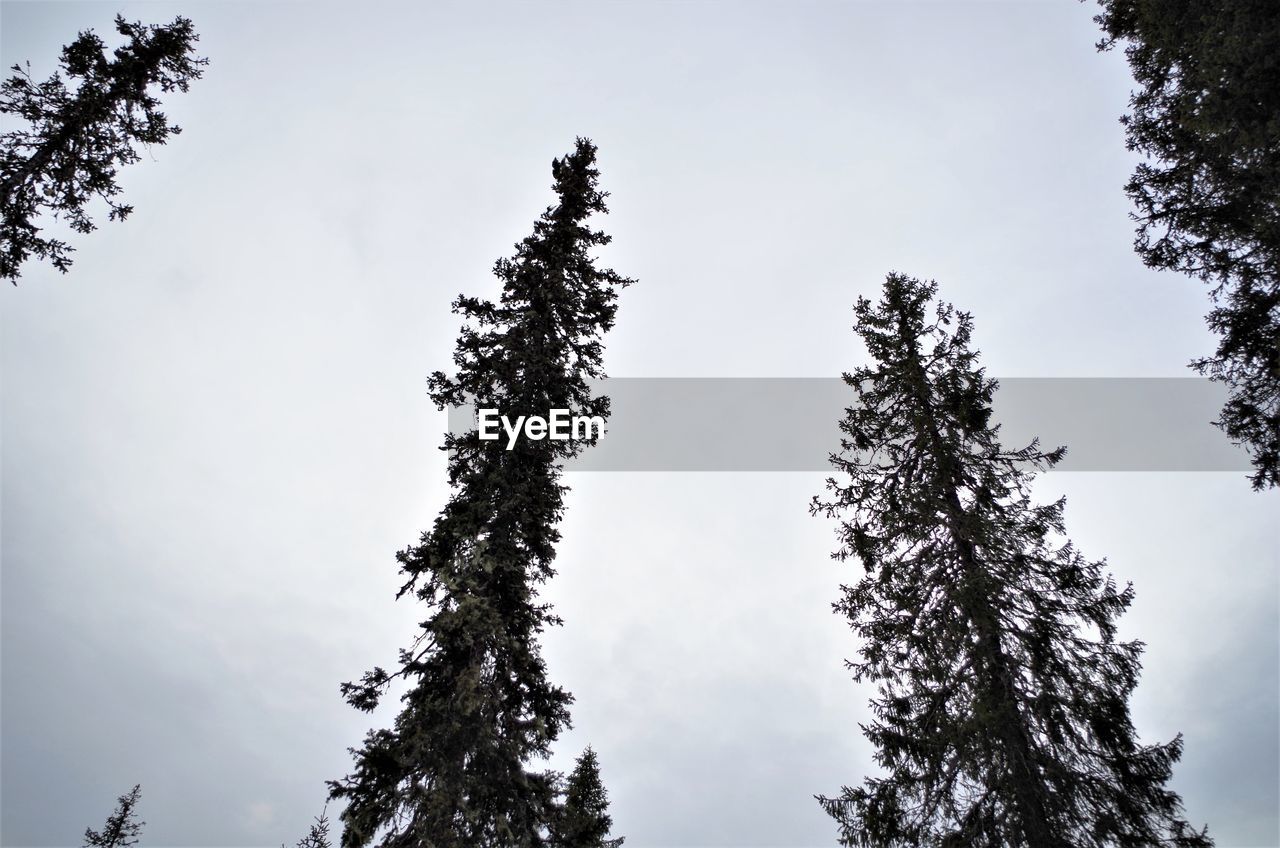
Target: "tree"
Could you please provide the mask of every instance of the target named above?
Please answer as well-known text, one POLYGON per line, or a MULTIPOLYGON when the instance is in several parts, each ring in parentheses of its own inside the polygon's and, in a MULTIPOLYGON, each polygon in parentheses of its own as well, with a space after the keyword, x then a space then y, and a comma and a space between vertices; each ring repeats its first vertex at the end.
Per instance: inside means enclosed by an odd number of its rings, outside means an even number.
POLYGON ((1252 459, 1254 490, 1280 485, 1280 61, 1280 8, 1271 0, 1099 0, 1103 13, 1095 18, 1106 34, 1098 48, 1106 50, 1121 42, 1139 89, 1130 98, 1131 113, 1123 118, 1128 148, 1149 157, 1136 169, 1125 189, 1138 209, 1133 216, 1139 225, 1135 248, 1149 267, 1180 271, 1210 283, 1211 308, 1205 321, 1219 339, 1214 355, 1193 361, 1192 367, 1229 388, 1229 397, 1216 424, 1234 441, 1247 447, 1252 459))
POLYGON ((134 810, 140 798, 140 785, 135 785, 130 792, 119 797, 116 809, 108 818, 101 832, 86 828, 84 842, 85 848, 127 848, 138 843, 138 837, 145 822, 137 820, 134 810))
MULTIPOLYGON (((330 783, 331 797, 346 799, 342 847, 364 846, 385 830, 380 846, 451 848, 528 848, 542 844, 555 801, 555 774, 530 772, 528 762, 548 756, 551 744, 568 724, 571 695, 548 680, 537 637, 545 627, 562 623, 547 604, 537 603, 537 587, 551 577, 564 494, 559 463, 595 441, 518 440, 511 450, 504 442, 481 441, 475 430, 445 437, 451 495, 430 531, 397 556, 405 580, 396 598, 412 593, 429 611, 411 648, 401 651, 397 672, 376 668, 341 689, 351 706, 370 712, 396 678, 411 684, 393 729, 371 731, 355 756, 354 774, 330 783)), ((455 377, 435 372, 429 381, 432 400, 441 408, 471 402, 512 418, 566 408, 574 415, 608 416, 609 399, 592 395, 588 380, 601 377, 602 337, 615 321, 617 290, 633 282, 609 270, 596 269, 590 250, 611 240, 583 223, 592 213, 606 213, 605 194, 597 189, 596 147, 580 138, 573 153, 551 163, 558 204, 547 209, 510 259, 500 259, 492 269, 504 287, 498 303, 462 295, 453 308, 467 319, 454 350, 455 377)))
POLYGON ((856 680, 878 682, 872 722, 863 728, 887 774, 819 802, 839 822, 842 845, 992 848, 1078 848, 1126 845, 1202 848, 1213 843, 1180 819, 1181 798, 1163 787, 1182 751, 1181 735, 1165 745, 1139 745, 1129 716, 1128 698, 1138 680, 1142 644, 1116 640, 1116 621, 1134 597, 1131 585, 1119 590, 1100 562, 1089 562, 1064 538, 1063 501, 1033 505, 1028 490, 1035 473, 1059 462, 1065 449, 1043 452, 1036 443, 1015 451, 1002 447, 990 418, 996 382, 986 377, 970 344, 972 318, 942 303, 928 315, 937 285, 890 273, 879 305, 861 297, 855 308, 857 331, 875 363, 843 377, 858 398, 841 423, 841 452, 830 459, 849 481, 828 480, 829 501, 814 497, 812 512, 840 519, 837 561, 856 556, 865 572, 834 606, 862 640, 861 661, 847 663, 856 680))
POLYGON ((308 833, 296 843, 296 848, 331 848, 331 843, 329 839, 329 822, 327 816, 327 810, 323 810, 310 827, 308 833))
POLYGON ((129 40, 106 58, 104 41, 91 31, 81 32, 75 42, 63 48, 60 62, 68 78, 81 80, 73 94, 58 72, 42 83, 31 77, 30 66, 12 65, 15 74, 0 86, 0 113, 15 115, 27 124, 0 137, 0 210, 4 222, 0 237, 0 276, 16 283, 20 267, 30 256, 49 260, 60 272, 67 273, 74 248, 56 238, 43 236, 36 222, 45 211, 66 222, 76 232, 87 233, 96 228, 84 207, 96 196, 108 203, 108 220, 125 220, 133 208, 118 201, 117 168, 140 160, 136 145, 161 145, 182 129, 169 123, 153 90, 187 92, 190 82, 201 77, 207 60, 193 55, 197 36, 189 19, 178 17, 167 26, 148 26, 115 17, 116 30, 129 40))
POLYGON ((552 845, 556 848, 617 848, 623 844, 624 838, 609 839, 608 835, 613 823, 608 813, 608 797, 600 777, 597 755, 589 745, 576 761, 575 767, 568 780, 563 805, 552 831, 552 845))

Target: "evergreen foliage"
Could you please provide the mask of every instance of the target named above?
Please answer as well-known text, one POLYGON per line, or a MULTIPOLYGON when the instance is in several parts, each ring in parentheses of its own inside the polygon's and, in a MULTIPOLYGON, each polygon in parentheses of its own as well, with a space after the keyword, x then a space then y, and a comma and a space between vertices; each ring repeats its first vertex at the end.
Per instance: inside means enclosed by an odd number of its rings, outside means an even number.
POLYGON ((130 792, 118 798, 118 804, 114 812, 110 815, 101 831, 95 831, 90 828, 86 828, 84 839, 84 848, 128 848, 138 843, 138 837, 145 822, 136 820, 135 808, 140 798, 140 785, 135 785, 130 792))
POLYGON ((329 837, 329 821, 327 815, 327 810, 322 810, 321 814, 317 816, 315 822, 311 825, 307 834, 296 843, 296 848, 331 848, 331 843, 329 837))
POLYGON ((608 796, 601 780, 597 755, 589 745, 578 759, 567 783, 563 805, 555 823, 551 845, 555 848, 616 848, 626 841, 622 837, 610 839, 608 835, 613 823, 608 813, 608 796))
POLYGON ((1209 847, 1212 841, 1180 820, 1181 798, 1164 787, 1182 750, 1181 736, 1164 745, 1139 745, 1129 716, 1128 699, 1139 678, 1141 643, 1116 640, 1116 620, 1132 602, 1132 587, 1118 589, 1102 563, 1087 561, 1064 536, 1063 502, 1033 504, 1028 490, 1036 472, 1058 463, 1065 450, 1005 449, 990 418, 995 381, 986 377, 971 346, 972 318, 944 303, 930 309, 937 285, 890 273, 879 305, 861 297, 855 308, 857 331, 875 364, 843 377, 858 398, 841 423, 841 452, 830 457, 847 482, 828 481, 829 501, 814 497, 812 512, 840 519, 838 561, 856 556, 865 571, 834 606, 862 641, 862 661, 848 663, 855 680, 878 683, 872 722, 862 728, 886 774, 819 803, 839 822, 842 845, 914 848, 1097 848, 1117 846, 1209 847))
POLYGON ((107 59, 105 42, 91 31, 81 32, 75 42, 63 48, 60 63, 68 78, 81 80, 73 94, 59 72, 40 83, 32 77, 29 66, 13 65, 14 75, 0 85, 0 113, 17 116, 26 126, 0 135, 0 277, 16 283, 21 265, 31 256, 50 261, 60 272, 67 273, 74 248, 56 238, 42 236, 36 221, 45 211, 66 222, 76 232, 87 233, 96 228, 84 206, 96 196, 107 202, 109 220, 125 220, 133 208, 117 201, 116 168, 139 161, 136 145, 163 144, 182 129, 169 123, 153 90, 187 92, 190 81, 200 78, 207 60, 193 55, 197 36, 189 19, 179 17, 166 26, 146 26, 115 17, 116 30, 129 40, 107 59))
POLYGON ((1219 339, 1214 355, 1193 361, 1193 368, 1228 387, 1229 397, 1216 424, 1252 455, 1254 489, 1280 485, 1280 4, 1269 0, 1101 0, 1102 13, 1096 19, 1107 36, 1098 46, 1106 50, 1121 41, 1139 90, 1130 97, 1131 113, 1123 118, 1128 148, 1150 157, 1137 167, 1125 189, 1138 209, 1134 217, 1139 226, 1135 247, 1148 266, 1184 272, 1210 283, 1211 308, 1205 320, 1219 339))
MULTIPOLYGON (((368 845, 382 831, 380 845, 389 848, 531 848, 542 845, 555 810, 556 774, 528 770, 530 759, 544 758, 569 719, 570 694, 548 680, 537 637, 545 627, 561 623, 547 604, 538 603, 537 586, 551 577, 565 490, 559 463, 591 442, 519 439, 511 451, 503 441, 481 441, 476 430, 445 437, 451 495, 431 530, 397 556, 405 580, 396 597, 412 594, 429 612, 413 645, 401 652, 395 673, 376 668, 341 688, 351 706, 370 712, 395 678, 412 683, 393 728, 370 732, 355 756, 354 773, 330 784, 332 798, 344 800, 342 848, 368 845)), ((453 308, 467 319, 454 352, 455 376, 435 372, 429 380, 432 400, 441 408, 471 402, 510 415, 547 415, 550 409, 569 409, 573 415, 608 416, 608 398, 593 397, 587 380, 602 377, 602 337, 615 321, 617 290, 633 281, 597 267, 589 251, 610 242, 610 237, 585 225, 592 213, 606 213, 605 194, 597 189, 596 147, 580 138, 573 153, 551 163, 558 203, 545 211, 511 258, 498 260, 493 271, 504 286, 498 303, 462 295, 453 308)))

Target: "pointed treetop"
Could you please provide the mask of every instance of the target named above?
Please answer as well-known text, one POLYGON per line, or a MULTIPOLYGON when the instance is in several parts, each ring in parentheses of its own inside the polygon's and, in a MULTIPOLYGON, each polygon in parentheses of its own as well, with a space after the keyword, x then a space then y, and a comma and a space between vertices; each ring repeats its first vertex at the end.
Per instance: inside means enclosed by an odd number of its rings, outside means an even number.
POLYGON ((136 819, 135 809, 140 797, 140 785, 135 785, 128 793, 119 797, 117 808, 108 818, 102 830, 97 832, 87 827, 85 834, 84 848, 128 848, 138 843, 138 837, 145 822, 136 819))
POLYGON ((574 769, 569 778, 560 818, 553 830, 552 842, 555 848, 606 848, 622 845, 624 838, 609 839, 608 835, 612 825, 612 820, 608 813, 608 796, 601 780, 597 755, 589 745, 577 759, 574 769))

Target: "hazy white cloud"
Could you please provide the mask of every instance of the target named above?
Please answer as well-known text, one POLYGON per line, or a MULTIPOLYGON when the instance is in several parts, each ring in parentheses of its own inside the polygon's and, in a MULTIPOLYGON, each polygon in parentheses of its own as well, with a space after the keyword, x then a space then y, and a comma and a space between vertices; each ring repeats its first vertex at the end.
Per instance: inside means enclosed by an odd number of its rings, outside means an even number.
POLYGON ((247 823, 250 828, 257 829, 275 823, 275 806, 268 802, 253 802, 248 807, 246 814, 247 823))

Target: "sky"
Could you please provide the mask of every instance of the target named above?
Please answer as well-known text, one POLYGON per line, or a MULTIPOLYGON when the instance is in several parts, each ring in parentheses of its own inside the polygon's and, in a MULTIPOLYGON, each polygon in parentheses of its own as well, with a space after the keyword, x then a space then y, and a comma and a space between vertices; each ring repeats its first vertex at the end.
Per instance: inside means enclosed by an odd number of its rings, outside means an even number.
MULTIPOLYGON (((273 846, 299 839, 366 731, 395 719, 394 698, 370 717, 346 706, 337 689, 406 646, 422 611, 399 601, 395 554, 428 528, 447 495, 440 441, 448 421, 426 396, 426 375, 449 366, 460 320, 448 307, 457 294, 496 296, 491 270, 552 200, 550 162, 584 135, 598 144, 602 187, 611 192, 602 262, 639 281, 624 291, 604 360, 612 377, 833 378, 862 362, 851 306, 894 270, 938 281, 942 298, 971 313, 987 372, 999 378, 1188 377, 1187 362, 1212 350, 1203 284, 1141 265, 1122 187, 1134 164, 1118 120, 1133 86, 1121 53, 1098 54, 1091 6, 1070 2, 608 2, 350 4, 205 2, 0 2, 0 58, 48 76, 61 46, 89 28, 110 39, 113 14, 154 24, 190 16, 211 64, 188 94, 166 98, 165 110, 185 131, 120 174, 132 217, 78 238, 69 275, 32 263, 0 297, 3 338, 0 533, 0 845, 72 846, 107 817, 120 793, 142 784, 143 846, 273 846)), ((543 639, 551 679, 574 693, 573 720, 549 765, 566 770, 587 743, 598 752, 615 826, 631 848, 805 848, 835 845, 836 827, 813 800, 877 772, 859 728, 873 694, 843 668, 859 646, 830 606, 858 566, 832 562, 835 526, 807 513, 824 472, 572 471, 556 575, 543 592, 566 622, 543 639)), ((1138 593, 1120 631, 1148 645, 1132 714, 1146 743, 1184 734, 1185 754, 1172 779, 1192 824, 1207 823, 1221 848, 1280 845, 1280 547, 1276 493, 1252 493, 1242 471, 1051 472, 1035 484, 1043 500, 1065 496, 1068 535, 1138 593)), ((1112 411, 1102 404, 1075 413, 1106 422, 1112 411)))

